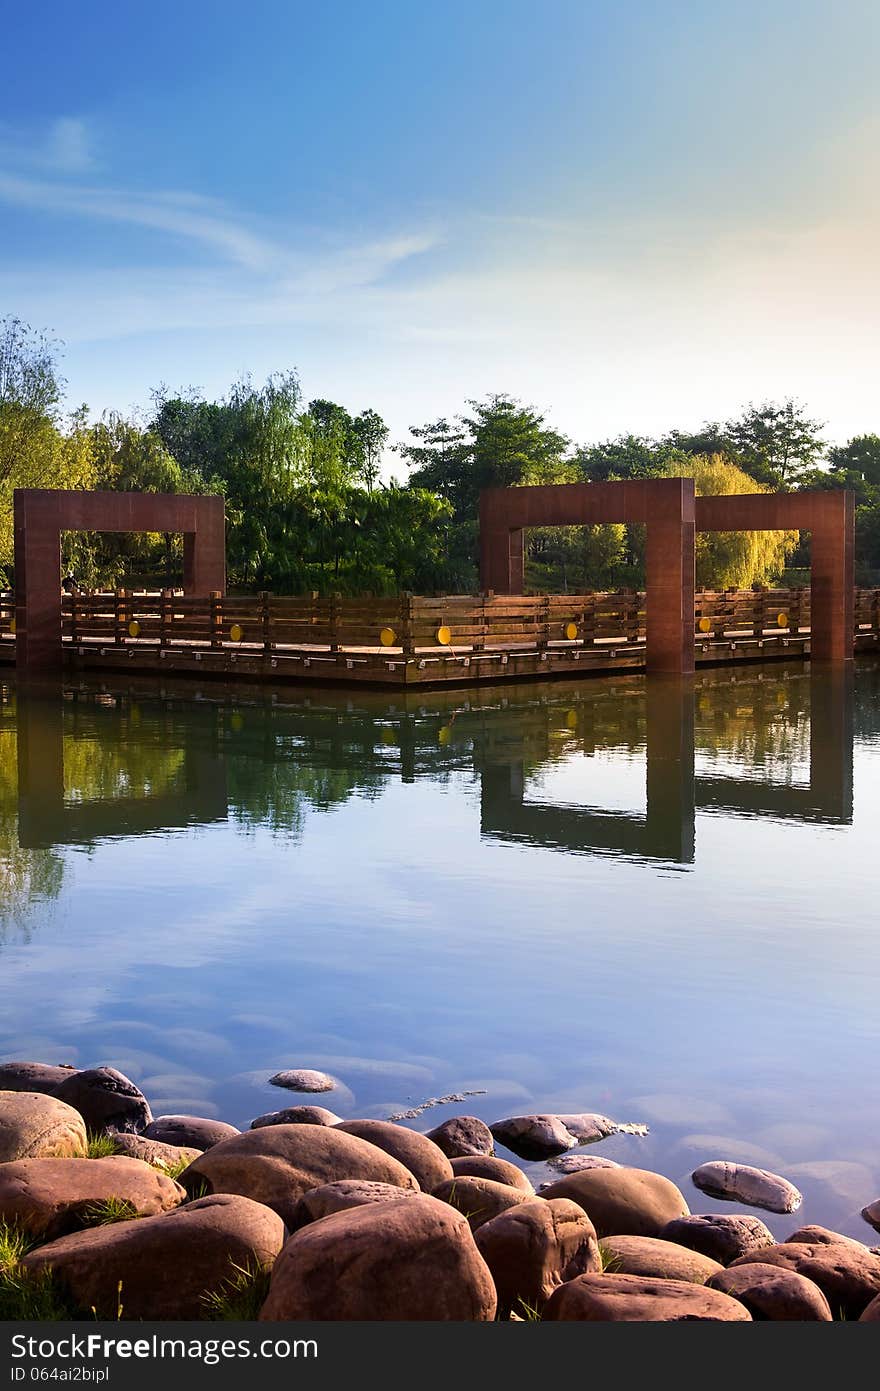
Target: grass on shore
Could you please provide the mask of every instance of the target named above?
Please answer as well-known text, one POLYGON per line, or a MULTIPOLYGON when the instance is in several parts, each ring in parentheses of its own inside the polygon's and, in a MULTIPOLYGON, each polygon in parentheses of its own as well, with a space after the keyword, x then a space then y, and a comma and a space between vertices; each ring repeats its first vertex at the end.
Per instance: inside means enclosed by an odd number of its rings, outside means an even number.
POLYGON ((4 1222, 0 1222, 0 1321, 59 1321, 74 1318, 75 1314, 63 1297, 52 1272, 48 1270, 32 1273, 26 1270, 22 1263, 25 1256, 34 1244, 33 1240, 19 1229, 4 1222))
POLYGON ((218 1290, 208 1292, 203 1296, 204 1318, 210 1321, 256 1321, 268 1294, 271 1269, 261 1264, 240 1266, 233 1262, 231 1275, 218 1290))

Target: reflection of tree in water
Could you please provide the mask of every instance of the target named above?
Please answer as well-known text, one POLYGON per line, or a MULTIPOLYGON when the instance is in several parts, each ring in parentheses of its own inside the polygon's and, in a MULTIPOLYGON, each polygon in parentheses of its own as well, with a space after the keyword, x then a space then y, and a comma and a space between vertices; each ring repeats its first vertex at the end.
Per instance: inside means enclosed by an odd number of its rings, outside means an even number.
POLYGON ((309 811, 331 811, 357 795, 376 796, 387 780, 388 773, 380 769, 315 766, 294 756, 273 760, 248 756, 244 753, 227 759, 227 783, 230 813, 239 826, 249 831, 265 826, 273 832, 297 837, 302 833, 309 811))
POLYGON ((92 735, 67 738, 64 742, 64 770, 65 802, 107 800, 123 797, 149 798, 173 791, 180 784, 185 758, 184 750, 179 748, 165 749, 153 741, 140 741, 137 728, 132 729, 114 724, 112 728, 96 732, 92 735))
POLYGON ((0 946, 6 945, 15 936, 27 941, 30 937, 29 916, 34 905, 57 898, 61 890, 64 873, 64 862, 53 850, 24 848, 19 845, 17 806, 18 799, 16 730, 5 724, 0 727, 0 946))

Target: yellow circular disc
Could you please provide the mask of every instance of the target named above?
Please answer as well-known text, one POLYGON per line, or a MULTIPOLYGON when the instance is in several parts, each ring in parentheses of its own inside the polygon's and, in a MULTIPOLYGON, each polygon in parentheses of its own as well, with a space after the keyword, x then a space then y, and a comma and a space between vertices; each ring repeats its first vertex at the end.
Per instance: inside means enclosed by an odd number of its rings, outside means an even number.
POLYGON ((779 612, 776 619, 777 625, 781 628, 787 628, 789 625, 789 619, 787 613, 779 612))
POLYGON ((712 627, 712 622, 710 618, 704 616, 699 619, 698 627, 701 632, 706 633, 710 631, 712 627))
POLYGON ((140 625, 137 620, 132 620, 128 625, 128 633, 131 638, 137 638, 140 633, 140 625))
POLYGON ((564 632, 566 639, 572 641, 576 639, 578 635, 578 629, 576 624, 572 620, 565 625, 564 632))
POLYGON ((9 626, 9 632, 14 635, 16 632, 16 620, 13 616, 10 621, 9 626))
POLYGON ((449 743, 451 736, 451 728, 448 726, 442 726, 438 733, 438 741, 441 745, 445 745, 449 743))
POLYGON ((230 727, 233 732, 239 732, 243 727, 243 719, 240 713, 236 712, 233 712, 230 717, 230 727))
POLYGON ((395 644, 396 639, 396 635, 393 629, 389 627, 383 627, 380 632, 379 636, 381 645, 388 647, 395 644))
POLYGON ((449 645, 451 641, 451 630, 447 625, 442 625, 436 631, 435 638, 439 645, 449 645))
POLYGON ((240 624, 235 623, 230 626, 230 639, 234 642, 240 642, 243 637, 243 629, 240 624))

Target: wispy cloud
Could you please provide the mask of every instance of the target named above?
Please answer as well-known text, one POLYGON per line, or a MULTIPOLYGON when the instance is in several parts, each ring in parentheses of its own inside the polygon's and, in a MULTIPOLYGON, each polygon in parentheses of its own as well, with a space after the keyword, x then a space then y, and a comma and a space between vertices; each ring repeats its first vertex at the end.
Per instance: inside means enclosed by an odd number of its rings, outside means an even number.
POLYGON ((62 172, 73 174, 79 173, 92 169, 95 163, 91 149, 90 133, 86 122, 80 118, 66 116, 56 119, 50 128, 46 148, 47 160, 52 167, 62 172))

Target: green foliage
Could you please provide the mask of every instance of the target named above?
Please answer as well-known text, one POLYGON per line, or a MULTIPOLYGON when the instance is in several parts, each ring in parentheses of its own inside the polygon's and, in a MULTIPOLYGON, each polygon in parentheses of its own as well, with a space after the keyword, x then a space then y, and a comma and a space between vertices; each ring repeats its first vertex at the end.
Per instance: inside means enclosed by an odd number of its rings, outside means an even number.
POLYGON ((231 1275, 218 1290, 208 1292, 203 1296, 204 1316, 207 1321, 256 1321, 268 1295, 271 1272, 271 1268, 257 1264, 239 1265, 233 1262, 231 1275))
POLYGON ((727 423, 725 431, 738 465, 758 481, 776 489, 791 487, 805 471, 815 466, 823 454, 825 446, 821 436, 822 425, 806 416, 802 407, 790 397, 781 404, 766 402, 759 405, 750 404, 739 417, 727 423))
POLYGON ((85 1205, 79 1215, 82 1227, 103 1226, 136 1219, 139 1215, 135 1207, 129 1200, 112 1196, 107 1198, 93 1201, 85 1205))
POLYGON ((95 1133, 90 1131, 87 1135, 87 1157, 93 1159, 111 1156, 117 1153, 116 1143, 111 1137, 104 1134, 95 1133))
POLYGON ((59 1321, 75 1317, 75 1313, 63 1296, 51 1271, 29 1273, 21 1262, 34 1244, 32 1239, 15 1227, 0 1220, 0 1321, 59 1321))

